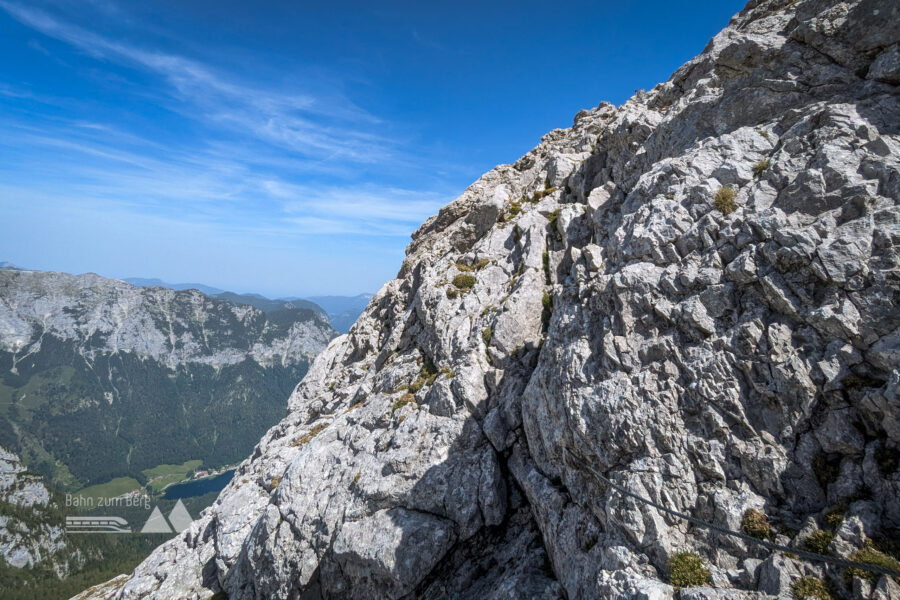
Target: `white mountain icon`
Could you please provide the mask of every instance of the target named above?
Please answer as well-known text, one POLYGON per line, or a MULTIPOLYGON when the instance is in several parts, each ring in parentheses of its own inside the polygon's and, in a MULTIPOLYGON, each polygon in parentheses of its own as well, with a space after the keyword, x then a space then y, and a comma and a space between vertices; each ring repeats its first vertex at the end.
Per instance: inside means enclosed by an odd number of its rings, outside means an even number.
POLYGON ((141 530, 141 533, 172 533, 173 531, 157 506, 154 506, 153 511, 141 530))
POLYGON ((187 528, 192 523, 193 519, 185 507, 180 499, 179 499, 168 517, 169 521, 176 532, 180 532, 187 528))

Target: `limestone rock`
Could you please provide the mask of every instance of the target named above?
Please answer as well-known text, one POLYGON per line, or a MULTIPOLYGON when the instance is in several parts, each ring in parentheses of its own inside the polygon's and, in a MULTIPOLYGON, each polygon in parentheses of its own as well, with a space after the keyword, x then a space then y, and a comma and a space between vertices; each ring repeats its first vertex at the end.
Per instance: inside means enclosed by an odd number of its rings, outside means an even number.
POLYGON ((570 129, 552 131, 520 161, 492 169, 415 232, 397 279, 385 284, 353 327, 321 354, 290 400, 290 414, 266 435, 213 506, 187 532, 159 549, 120 586, 116 598, 209 597, 222 590, 231 598, 382 598, 483 597, 533 597, 670 599, 677 593, 667 581, 669 557, 684 550, 696 552, 712 572, 713 587, 683 590, 682 598, 762 598, 788 595, 793 580, 818 568, 709 531, 625 495, 594 477, 585 464, 631 493, 723 527, 737 528, 751 506, 792 525, 822 514, 832 494, 847 495, 864 480, 876 510, 857 515, 864 530, 897 531, 900 489, 873 457, 898 450, 897 286, 900 236, 900 96, 892 82, 898 32, 892 6, 869 0, 752 0, 704 50, 667 81, 617 107, 607 104, 579 113, 570 129), (483 558, 490 555, 507 566, 510 548, 522 548, 524 568, 510 573, 483 558), (735 211, 715 209, 714 195, 725 186, 735 189, 735 211), (460 290, 451 283, 460 263, 468 268, 475 284, 460 290), (507 536, 495 529, 510 519, 520 519, 507 536), (416 536, 431 531, 431 545, 416 536))

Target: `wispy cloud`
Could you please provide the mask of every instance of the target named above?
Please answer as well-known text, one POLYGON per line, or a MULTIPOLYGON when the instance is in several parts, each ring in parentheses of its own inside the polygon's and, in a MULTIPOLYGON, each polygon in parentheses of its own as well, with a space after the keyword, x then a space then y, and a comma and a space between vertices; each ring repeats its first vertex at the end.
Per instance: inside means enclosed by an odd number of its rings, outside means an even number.
POLYGON ((417 225, 451 199, 447 193, 413 190, 369 183, 299 183, 286 179, 270 168, 257 168, 233 157, 240 156, 238 148, 233 154, 224 149, 201 153, 171 149, 106 124, 80 121, 59 122, 50 136, 42 127, 18 127, 0 122, 7 135, 0 142, 0 156, 8 157, 0 172, 5 180, 14 181, 22 167, 14 156, 17 148, 32 148, 53 171, 52 176, 36 178, 32 172, 27 181, 7 186, 8 191, 15 188, 17 198, 27 197, 28 190, 39 191, 47 198, 62 180, 66 184, 66 201, 103 203, 139 213, 167 214, 173 218, 224 223, 242 222, 246 231, 257 227, 259 234, 323 235, 344 234, 370 236, 407 236, 417 225))
MULTIPOLYGON (((365 175, 422 161, 382 131, 391 125, 355 104, 332 85, 310 84, 311 91, 275 89, 264 81, 248 81, 234 73, 196 59, 99 34, 57 15, 19 2, 0 0, 0 8, 27 27, 61 42, 94 59, 158 77, 162 84, 149 92, 170 111, 202 126, 203 135, 173 142, 104 118, 102 110, 88 109, 81 118, 68 118, 42 107, 71 105, 75 99, 41 96, 24 87, 0 86, 0 97, 19 104, 0 119, 0 172, 11 198, 52 198, 63 182, 66 190, 59 201, 133 212, 239 228, 251 234, 384 236, 405 238, 422 221, 452 198, 442 189, 415 190, 383 182, 383 178, 365 175)), ((127 21, 119 7, 110 1, 94 0, 105 16, 127 21)))
POLYGON ((213 126, 226 127, 290 151, 318 159, 369 162, 388 159, 394 154, 394 141, 369 129, 381 121, 352 102, 335 89, 320 93, 275 91, 260 83, 240 81, 237 77, 194 59, 171 53, 142 48, 97 34, 72 23, 63 21, 39 9, 5 0, 0 0, 0 7, 20 22, 43 34, 67 43, 97 59, 109 61, 155 74, 168 83, 171 97, 179 102, 172 104, 173 110, 188 112, 193 118, 200 119, 213 126))

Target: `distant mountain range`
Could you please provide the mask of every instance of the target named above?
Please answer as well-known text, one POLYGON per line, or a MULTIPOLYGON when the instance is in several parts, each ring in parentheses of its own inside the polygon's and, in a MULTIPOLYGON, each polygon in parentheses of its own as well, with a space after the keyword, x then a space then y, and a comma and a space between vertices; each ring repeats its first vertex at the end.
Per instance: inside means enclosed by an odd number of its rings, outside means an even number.
POLYGON ((129 277, 121 280, 139 287, 161 287, 176 290, 186 290, 195 289, 207 295, 235 303, 253 306, 267 313, 279 310, 298 308, 306 308, 324 315, 328 312, 313 302, 298 298, 288 299, 270 299, 264 296, 252 293, 240 294, 197 283, 169 283, 157 278, 139 278, 129 277))
POLYGON ((312 359, 336 334, 321 310, 283 302, 268 312, 192 290, 178 291, 161 287, 142 287, 92 274, 78 275, 50 272, 0 269, 0 445, 19 455, 30 470, 43 474, 51 485, 67 490, 128 476, 142 482, 142 472, 164 463, 177 464, 193 458, 215 467, 242 459, 263 432, 282 416, 288 395, 305 374, 312 359))
POLYGON ((133 285, 141 287, 162 287, 175 290, 195 289, 210 296, 235 303, 253 306, 267 313, 288 308, 307 308, 327 315, 333 328, 339 332, 346 333, 367 306, 373 294, 361 294, 354 296, 335 296, 293 297, 273 299, 254 293, 240 294, 197 283, 169 283, 157 278, 143 278, 129 277, 122 280, 133 285))
POLYGON ((129 277, 121 280, 136 286, 141 287, 162 287, 177 290, 184 290, 195 289, 207 295, 214 295, 223 293, 226 291, 213 287, 198 283, 169 283, 157 278, 150 278, 129 277))
MULTIPOLYGON (((138 287, 160 287, 178 291, 197 290, 209 296, 234 303, 252 306, 266 313, 287 309, 306 308, 327 316, 333 328, 340 333, 346 333, 366 307, 373 295, 365 293, 353 296, 330 295, 307 297, 292 297, 272 299, 259 294, 251 293, 240 294, 200 283, 170 283, 158 278, 127 277, 120 280, 138 287)), ((0 264, 0 269, 19 269, 19 267, 3 260, 0 264)))

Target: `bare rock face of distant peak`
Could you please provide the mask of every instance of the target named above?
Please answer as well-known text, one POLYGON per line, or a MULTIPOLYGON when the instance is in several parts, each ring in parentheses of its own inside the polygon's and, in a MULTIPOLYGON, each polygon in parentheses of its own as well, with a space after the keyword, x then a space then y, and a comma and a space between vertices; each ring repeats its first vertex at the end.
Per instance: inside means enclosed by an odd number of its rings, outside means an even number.
POLYGON ((281 361, 310 360, 327 344, 331 333, 326 320, 311 309, 293 321, 286 330, 266 320, 261 310, 214 299, 196 290, 175 290, 157 287, 137 287, 124 282, 92 274, 76 275, 39 271, 10 271, 0 273, 0 350, 29 355, 40 343, 41 334, 47 334, 66 341, 75 341, 88 352, 131 352, 171 365, 192 362, 219 366, 239 363, 249 358, 263 365, 281 361), (222 335, 203 335, 202 327, 222 329, 222 335))
POLYGON ((179 464, 196 458, 216 467, 241 460, 267 429, 284 415, 285 402, 317 354, 336 336, 324 313, 306 308, 285 308, 267 313, 253 307, 212 298, 196 290, 178 291, 157 287, 140 287, 91 274, 81 275, 36 271, 0 270, 0 444, 16 453, 30 469, 43 474, 51 486, 69 491, 122 476, 142 477, 142 472, 161 464, 179 464))
POLYGON ((900 404, 898 400, 900 192, 899 8, 894 1, 753 0, 703 51, 665 82, 617 107, 607 104, 578 113, 572 128, 552 131, 522 159, 489 172, 416 231, 397 279, 385 284, 353 327, 321 353, 291 398, 289 415, 266 434, 213 506, 180 537, 162 546, 132 573, 84 596, 98 598, 208 598, 221 591, 230 598, 675 598, 668 565, 673 554, 694 551, 709 569, 709 586, 682 592, 682 597, 714 599, 786 596, 799 575, 821 577, 853 598, 890 598, 895 583, 844 579, 840 569, 800 561, 682 521, 600 482, 585 465, 636 495, 737 531, 749 509, 757 509, 782 526, 777 541, 800 546, 813 529, 834 527, 824 510, 845 505, 830 550, 848 557, 868 540, 896 537, 900 522, 900 404))

